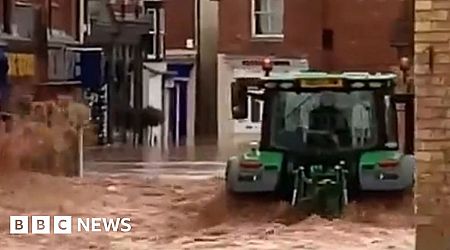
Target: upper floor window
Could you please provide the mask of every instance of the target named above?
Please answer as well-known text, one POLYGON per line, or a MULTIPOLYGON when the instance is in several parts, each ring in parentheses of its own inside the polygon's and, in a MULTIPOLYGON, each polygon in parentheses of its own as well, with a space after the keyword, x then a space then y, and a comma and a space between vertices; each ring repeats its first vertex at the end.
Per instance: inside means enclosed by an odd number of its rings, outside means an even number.
POLYGON ((164 9, 160 3, 155 1, 149 1, 145 2, 146 18, 149 22, 149 33, 143 36, 144 42, 144 58, 147 60, 159 60, 163 58, 165 54, 164 52, 165 20, 164 9))
POLYGON ((258 37, 283 37, 283 32, 284 0, 252 0, 252 30, 253 36, 258 37))

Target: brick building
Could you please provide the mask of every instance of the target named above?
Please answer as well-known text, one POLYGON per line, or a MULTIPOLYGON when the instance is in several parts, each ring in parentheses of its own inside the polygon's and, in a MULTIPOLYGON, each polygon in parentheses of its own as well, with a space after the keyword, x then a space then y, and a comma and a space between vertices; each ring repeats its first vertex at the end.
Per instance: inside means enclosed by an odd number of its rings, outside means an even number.
MULTIPOLYGON (((151 90, 148 97, 143 97, 147 103, 159 106, 160 102, 167 118, 160 141, 167 142, 166 146, 187 145, 193 145, 198 137, 209 136, 214 133, 216 125, 216 119, 211 119, 215 109, 215 101, 213 93, 215 93, 216 73, 217 68, 215 63, 217 56, 216 46, 217 16, 218 2, 193 0, 160 0, 162 7, 160 11, 161 18, 160 33, 164 39, 161 43, 163 55, 162 60, 149 62, 154 65, 148 65, 144 67, 144 82, 150 82, 147 89, 141 90, 145 93, 151 90), (165 82, 162 89, 155 84, 161 81, 165 82), (153 68, 152 72, 145 70, 147 66, 153 68), (195 112, 199 109, 203 112, 195 112)), ((126 20, 132 21, 140 6, 147 2, 160 2, 154 0, 134 1, 108 0, 117 21, 123 20, 121 12, 126 20)), ((96 32, 92 23, 92 35, 96 32)), ((116 58, 121 58, 121 53, 117 53, 116 58)), ((91 0, 89 2, 103 2, 91 0)))
POLYGON ((450 217, 449 211, 450 205, 449 170, 450 127, 449 118, 449 111, 450 105, 449 98, 450 82, 449 77, 450 49, 448 45, 450 38, 450 5, 448 1, 426 0, 416 0, 415 22, 415 85, 417 108, 416 117, 417 121, 416 132, 416 153, 418 182, 416 188, 416 211, 417 215, 416 232, 416 250, 437 249, 450 249, 450 232, 448 224, 450 217))
MULTIPOLYGON (((85 45, 101 47, 104 52, 104 58, 106 62, 105 75, 108 88, 109 111, 108 116, 110 126, 109 137, 109 142, 119 141, 128 142, 125 130, 119 131, 118 121, 115 115, 126 105, 138 108, 150 106, 163 110, 162 89, 166 69, 164 45, 164 11, 162 7, 163 1, 157 0, 132 0, 128 1, 122 0, 88 0, 88 7, 89 31, 86 36, 85 45)), ((163 129, 158 125, 149 136, 144 136, 144 131, 135 131, 140 135, 138 142, 153 145, 161 145, 163 129)))
MULTIPOLYGON (((398 64, 398 50, 393 46, 409 48, 407 29, 406 1, 398 0, 363 1, 359 0, 334 1, 330 0, 313 1, 303 0, 269 0, 265 1, 251 0, 246 1, 220 0, 219 5, 218 80, 218 104, 218 128, 219 140, 225 142, 235 134, 247 135, 256 139, 260 128, 261 106, 256 100, 250 100, 249 120, 231 121, 230 100, 230 84, 237 76, 257 77, 263 75, 259 62, 262 58, 270 56, 279 62, 279 66, 275 66, 274 71, 285 71, 305 69, 332 71, 385 71, 398 64), (405 36, 398 36, 401 32, 405 36)), ((247 138, 247 136, 239 136, 239 138, 247 138)))
POLYGON ((174 75, 169 79, 170 83, 165 87, 166 103, 166 115, 168 123, 168 145, 194 145, 196 98, 197 74, 198 70, 196 28, 196 0, 165 0, 164 3, 165 16, 166 20, 165 25, 165 41, 167 68, 174 75))
POLYGON ((168 122, 174 126, 170 127, 174 144, 185 144, 202 143, 206 140, 215 139, 217 123, 216 114, 217 52, 218 12, 218 2, 207 0, 164 0, 164 7, 166 14, 166 59, 169 65, 169 70, 175 72, 180 78, 174 78, 174 88, 169 89, 169 95, 176 96, 176 93, 181 93, 181 101, 178 106, 181 119, 177 121, 172 118, 173 122, 168 122))
POLYGON ((78 84, 73 81, 75 70, 70 59, 74 59, 70 52, 65 49, 69 46, 77 45, 82 42, 84 1, 50 0, 4 0, 0 5, 0 39, 4 44, 4 48, 7 52, 10 66, 9 76, 11 84, 11 101, 13 106, 18 93, 22 94, 27 93, 34 94, 37 99, 56 97, 56 93, 74 94, 74 86, 78 84), (46 87, 35 88, 44 84, 46 87))

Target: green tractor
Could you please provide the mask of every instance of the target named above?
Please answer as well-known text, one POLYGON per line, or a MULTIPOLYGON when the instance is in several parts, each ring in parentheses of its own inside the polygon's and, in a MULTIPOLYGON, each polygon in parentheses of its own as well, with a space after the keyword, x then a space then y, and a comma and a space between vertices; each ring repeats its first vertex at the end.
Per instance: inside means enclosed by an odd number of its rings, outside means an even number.
POLYGON ((260 142, 251 143, 251 149, 241 155, 232 157, 227 161, 226 174, 226 185, 228 193, 273 193, 281 199, 308 212, 328 217, 340 217, 351 195, 365 191, 408 191, 413 187, 415 178, 414 139, 414 94, 394 94, 396 75, 391 73, 379 73, 353 72, 334 74, 318 72, 303 72, 278 74, 266 72, 266 76, 259 78, 239 78, 232 85, 232 111, 233 119, 245 119, 248 115, 247 99, 249 95, 264 102, 260 142), (398 135, 398 110, 400 106, 404 107, 405 120, 402 141, 398 135))

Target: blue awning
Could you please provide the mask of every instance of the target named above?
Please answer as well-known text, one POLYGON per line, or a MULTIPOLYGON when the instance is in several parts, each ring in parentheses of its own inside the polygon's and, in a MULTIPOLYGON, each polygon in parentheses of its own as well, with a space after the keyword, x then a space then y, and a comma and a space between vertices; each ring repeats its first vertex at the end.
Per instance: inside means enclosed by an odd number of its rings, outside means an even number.
POLYGON ((167 70, 172 72, 176 72, 176 76, 174 77, 185 78, 190 78, 191 74, 191 71, 193 67, 193 64, 168 64, 167 70))

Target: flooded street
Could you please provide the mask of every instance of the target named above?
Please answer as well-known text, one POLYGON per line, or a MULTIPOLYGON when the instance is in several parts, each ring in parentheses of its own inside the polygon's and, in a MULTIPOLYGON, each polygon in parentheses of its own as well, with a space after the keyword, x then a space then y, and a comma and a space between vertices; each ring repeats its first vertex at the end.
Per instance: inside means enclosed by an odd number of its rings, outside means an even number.
POLYGON ((215 146, 199 146, 190 148, 186 147, 174 148, 167 152, 162 152, 156 149, 143 149, 128 147, 122 147, 103 149, 92 149, 87 151, 85 169, 92 174, 112 174, 119 175, 128 174, 148 177, 149 178, 156 178, 199 179, 207 179, 213 177, 224 179, 226 160, 231 156, 237 152, 235 148, 222 148, 220 149, 215 146))
POLYGON ((128 232, 74 232, 70 235, 34 235, 12 236, 8 234, 8 222, 4 219, 0 224, 0 249, 188 249, 340 249, 344 250, 363 249, 396 249, 407 250, 414 248, 412 197, 385 199, 372 198, 349 205, 344 217, 338 220, 330 221, 313 216, 306 218, 285 203, 261 196, 232 198, 225 193, 223 177, 225 156, 211 155, 187 158, 160 155, 151 159, 140 152, 126 153, 124 149, 110 149, 116 153, 103 152, 107 159, 101 154, 94 155, 88 152, 86 164, 86 177, 82 179, 57 177, 39 174, 19 173, 0 179, 0 217, 7 218, 11 215, 69 215, 75 218, 119 218, 127 217, 131 219, 132 230, 128 232))

